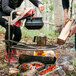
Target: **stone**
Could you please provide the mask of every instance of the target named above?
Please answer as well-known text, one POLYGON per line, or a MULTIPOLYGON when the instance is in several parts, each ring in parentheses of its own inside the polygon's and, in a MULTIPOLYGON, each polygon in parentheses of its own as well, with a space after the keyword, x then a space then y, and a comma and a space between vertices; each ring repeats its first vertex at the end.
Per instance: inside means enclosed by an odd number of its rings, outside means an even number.
POLYGON ((9 75, 15 75, 19 74, 19 69, 15 68, 9 68, 9 75))
POLYGON ((31 70, 29 70, 25 72, 20 74, 20 76, 38 76, 39 74, 39 72, 35 69, 31 70))
POLYGON ((73 65, 69 65, 68 67, 68 71, 74 71, 74 69, 73 65))

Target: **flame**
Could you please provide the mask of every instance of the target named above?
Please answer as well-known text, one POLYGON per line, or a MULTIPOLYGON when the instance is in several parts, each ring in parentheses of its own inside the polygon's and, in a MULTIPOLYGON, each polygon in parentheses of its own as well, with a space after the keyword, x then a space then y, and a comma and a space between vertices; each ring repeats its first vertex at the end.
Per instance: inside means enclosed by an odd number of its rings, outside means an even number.
MULTIPOLYGON (((46 56, 48 52, 49 51, 44 52, 46 51, 35 51, 35 54, 33 55, 37 56, 41 55, 42 56, 46 56)), ((56 51, 55 56, 57 59, 57 53, 56 51)))
POLYGON ((38 56, 43 54, 45 52, 43 51, 36 51, 35 54, 35 56, 38 56))

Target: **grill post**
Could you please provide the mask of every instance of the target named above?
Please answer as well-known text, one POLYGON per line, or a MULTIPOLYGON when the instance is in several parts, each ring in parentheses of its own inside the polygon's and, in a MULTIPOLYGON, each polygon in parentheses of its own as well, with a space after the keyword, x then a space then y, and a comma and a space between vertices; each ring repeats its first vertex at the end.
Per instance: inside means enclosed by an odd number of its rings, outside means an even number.
MULTIPOLYGON (((75 52, 76 50, 76 32, 75 34, 75 52)), ((75 25, 76 23, 76 18, 75 20, 75 25)))

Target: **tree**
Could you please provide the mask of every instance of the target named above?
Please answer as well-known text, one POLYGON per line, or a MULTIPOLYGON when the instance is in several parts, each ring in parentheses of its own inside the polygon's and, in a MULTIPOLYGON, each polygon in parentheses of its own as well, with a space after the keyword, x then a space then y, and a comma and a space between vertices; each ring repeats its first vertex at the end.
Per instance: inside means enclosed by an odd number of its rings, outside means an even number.
POLYGON ((59 32, 60 28, 61 24, 62 26, 63 20, 63 13, 62 4, 62 0, 53 0, 54 12, 54 20, 56 27, 56 31, 59 32))

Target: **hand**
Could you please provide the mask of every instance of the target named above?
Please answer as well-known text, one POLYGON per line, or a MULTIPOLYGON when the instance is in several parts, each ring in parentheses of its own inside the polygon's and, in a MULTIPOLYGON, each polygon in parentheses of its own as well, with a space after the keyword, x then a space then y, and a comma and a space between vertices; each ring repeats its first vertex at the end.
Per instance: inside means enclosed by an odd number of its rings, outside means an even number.
POLYGON ((74 34, 76 33, 76 25, 75 25, 71 27, 69 37, 70 37, 74 34))
POLYGON ((64 16, 64 20, 63 27, 65 26, 69 19, 70 20, 71 20, 68 15, 69 14, 65 14, 64 16))
POLYGON ((71 20, 69 16, 68 15, 68 9, 64 9, 64 19, 63 28, 65 26, 69 19, 70 20, 71 20))
POLYGON ((21 16, 24 12, 23 11, 20 11, 16 13, 18 14, 16 15, 21 16))
POLYGON ((44 9, 44 5, 40 4, 38 6, 40 12, 42 12, 44 9))

